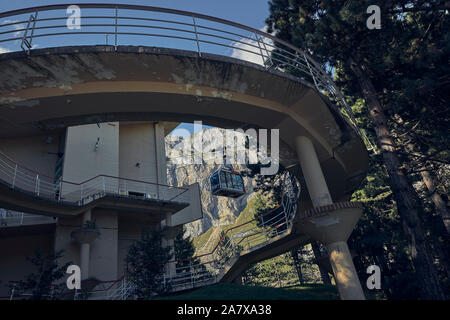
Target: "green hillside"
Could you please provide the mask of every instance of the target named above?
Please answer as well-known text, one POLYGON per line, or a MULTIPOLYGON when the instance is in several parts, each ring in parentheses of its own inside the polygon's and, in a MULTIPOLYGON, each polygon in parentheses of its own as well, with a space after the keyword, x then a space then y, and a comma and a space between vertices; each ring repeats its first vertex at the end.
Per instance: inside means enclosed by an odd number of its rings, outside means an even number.
MULTIPOLYGON (((220 238, 221 231, 225 231, 233 227, 254 219, 254 208, 256 200, 256 197, 249 200, 246 207, 240 213, 233 224, 228 225, 224 226, 213 226, 200 236, 193 238, 193 244, 196 249, 196 254, 202 254, 210 252, 218 242, 220 238)), ((233 231, 238 233, 239 229, 233 231)), ((256 221, 252 223, 256 226, 256 221)), ((230 235, 234 232, 232 232, 228 235, 230 235)))

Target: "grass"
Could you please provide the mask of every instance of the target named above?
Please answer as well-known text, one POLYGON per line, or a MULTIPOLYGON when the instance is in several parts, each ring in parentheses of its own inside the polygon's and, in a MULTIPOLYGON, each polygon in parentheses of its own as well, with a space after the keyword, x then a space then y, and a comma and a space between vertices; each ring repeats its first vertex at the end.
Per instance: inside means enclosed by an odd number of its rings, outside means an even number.
POLYGON ((194 247, 198 249, 203 248, 203 246, 205 246, 208 241, 208 240, 213 232, 214 228, 213 230, 214 227, 212 227, 209 229, 204 233, 197 237, 193 238, 193 243, 194 247))
POLYGON ((245 286, 234 284, 224 283, 220 283, 215 285, 205 287, 177 295, 161 297, 158 299, 167 300, 338 300, 339 298, 336 287, 331 285, 313 284, 301 286, 295 286, 284 288, 279 288, 252 286, 245 286))
MULTIPOLYGON (((254 219, 254 205, 255 199, 251 199, 247 204, 245 208, 241 211, 239 215, 236 219, 234 223, 226 226, 222 226, 212 227, 204 233, 197 237, 193 238, 193 244, 196 249, 196 252, 207 253, 202 250, 208 242, 212 241, 214 245, 210 248, 211 250, 218 243, 221 232, 251 220, 254 219), (216 239, 212 239, 211 237, 214 233, 216 235, 216 239)), ((230 236, 235 233, 242 231, 242 228, 238 228, 231 231, 228 235, 230 236)), ((246 229, 252 226, 256 226, 256 222, 253 222, 243 227, 246 229)))

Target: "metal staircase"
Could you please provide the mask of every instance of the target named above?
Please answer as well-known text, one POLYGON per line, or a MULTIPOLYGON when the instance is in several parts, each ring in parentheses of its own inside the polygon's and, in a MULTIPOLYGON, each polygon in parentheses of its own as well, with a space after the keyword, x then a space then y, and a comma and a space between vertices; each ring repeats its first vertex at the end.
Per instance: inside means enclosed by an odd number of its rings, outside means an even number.
POLYGON ((248 221, 237 226, 234 226, 224 231, 218 243, 211 252, 182 261, 178 260, 171 263, 177 263, 176 274, 164 277, 165 283, 172 292, 190 289, 212 284, 219 282, 237 261, 242 257, 257 249, 261 248, 290 234, 292 226, 292 221, 295 216, 297 209, 297 204, 300 191, 300 187, 293 177, 287 172, 281 176, 282 191, 281 200, 280 204, 255 218, 248 221))
MULTIPOLYGON (((163 275, 164 285, 168 291, 175 292, 202 287, 220 282, 226 274, 240 259, 254 250, 264 248, 267 244, 275 242, 288 235, 291 231, 293 218, 295 217, 300 190, 299 184, 288 172, 280 177, 283 191, 280 204, 255 218, 239 225, 230 228, 224 231, 219 241, 213 250, 209 253, 183 260, 174 260, 169 262, 177 265, 175 274, 170 276, 163 275)), ((124 300, 133 298, 133 285, 124 278, 116 285, 112 287, 101 295, 100 299, 111 299, 124 300)))
MULTIPOLYGON (((267 244, 276 242, 290 234, 293 220, 297 210, 297 205, 300 192, 300 186, 296 180, 287 172, 280 177, 283 192, 281 196, 281 203, 275 207, 254 218, 239 225, 231 227, 224 232, 214 249, 209 253, 182 260, 174 260, 169 262, 177 265, 175 274, 170 276, 163 274, 163 284, 169 292, 175 292, 207 286, 220 282, 227 273, 241 258, 255 250, 264 248, 267 244)), ((134 285, 123 276, 105 289, 97 289, 90 293, 89 299, 96 300, 126 300, 134 298, 134 285)))

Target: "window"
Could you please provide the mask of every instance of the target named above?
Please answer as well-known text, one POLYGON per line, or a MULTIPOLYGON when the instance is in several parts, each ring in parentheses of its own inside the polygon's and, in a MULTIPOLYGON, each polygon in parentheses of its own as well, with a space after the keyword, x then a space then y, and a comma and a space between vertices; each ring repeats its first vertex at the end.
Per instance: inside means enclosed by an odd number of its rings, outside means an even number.
POLYGON ((220 187, 223 188, 227 188, 227 182, 226 173, 224 171, 220 171, 220 187))
POLYGON ((220 188, 219 177, 218 173, 215 173, 211 178, 210 183, 211 181, 211 187, 212 191, 214 191, 220 188))
POLYGON ((229 172, 226 173, 227 179, 227 186, 229 189, 233 189, 233 181, 232 174, 229 172))
POLYGON ((244 189, 244 186, 242 177, 240 175, 236 174, 235 173, 234 177, 236 188, 241 191, 245 190, 244 189))
POLYGON ((233 188, 237 190, 240 190, 241 188, 240 182, 240 178, 238 174, 232 174, 233 180, 233 188))

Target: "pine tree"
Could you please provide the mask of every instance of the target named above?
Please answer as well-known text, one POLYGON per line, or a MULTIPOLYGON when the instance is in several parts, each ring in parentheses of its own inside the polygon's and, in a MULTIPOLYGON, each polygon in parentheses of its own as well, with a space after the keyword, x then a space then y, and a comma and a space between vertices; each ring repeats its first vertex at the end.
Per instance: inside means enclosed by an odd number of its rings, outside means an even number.
POLYGON ((172 258, 170 253, 171 248, 162 246, 162 233, 159 231, 153 231, 146 229, 142 231, 141 239, 137 241, 130 247, 126 258, 127 272, 127 279, 131 281, 134 285, 134 293, 138 299, 150 299, 156 294, 161 294, 167 291, 168 288, 164 284, 162 277, 165 271, 166 264, 172 258))
MULTIPOLYGON (((394 121, 396 112, 414 117, 418 108, 425 108, 429 109, 428 105, 410 104, 416 107, 408 112, 399 106, 401 102, 408 99, 408 94, 418 82, 422 84, 423 92, 420 102, 429 103, 424 97, 432 91, 435 96, 429 105, 439 107, 440 113, 448 104, 448 93, 442 93, 441 86, 448 85, 448 71, 439 77, 439 72, 422 63, 421 57, 426 56, 429 63, 441 64, 448 62, 448 14, 438 10, 439 1, 392 1, 272 0, 270 4, 270 16, 267 20, 269 32, 275 31, 277 36, 301 48, 305 48, 328 70, 333 70, 339 78, 339 85, 344 88, 346 95, 357 98, 363 98, 371 128, 381 153, 381 160, 386 170, 389 184, 399 217, 399 223, 406 236, 416 278, 420 284, 418 289, 422 298, 443 300, 444 296, 433 258, 433 249, 424 226, 423 209, 423 202, 415 190, 404 166, 402 155, 403 149, 398 144, 394 121), (366 26, 366 8, 375 4, 381 8, 382 18, 382 30, 369 30, 366 26), (431 41, 430 49, 437 48, 437 54, 411 49, 414 44, 421 46, 423 41, 429 39, 428 33, 432 33, 438 38, 431 41), (424 70, 429 70, 427 78, 420 77, 424 70), (424 5, 429 5, 426 11, 424 5)), ((439 121, 439 127, 445 127, 448 120, 439 121)), ((440 132, 431 131, 431 135, 435 134, 440 132)))

